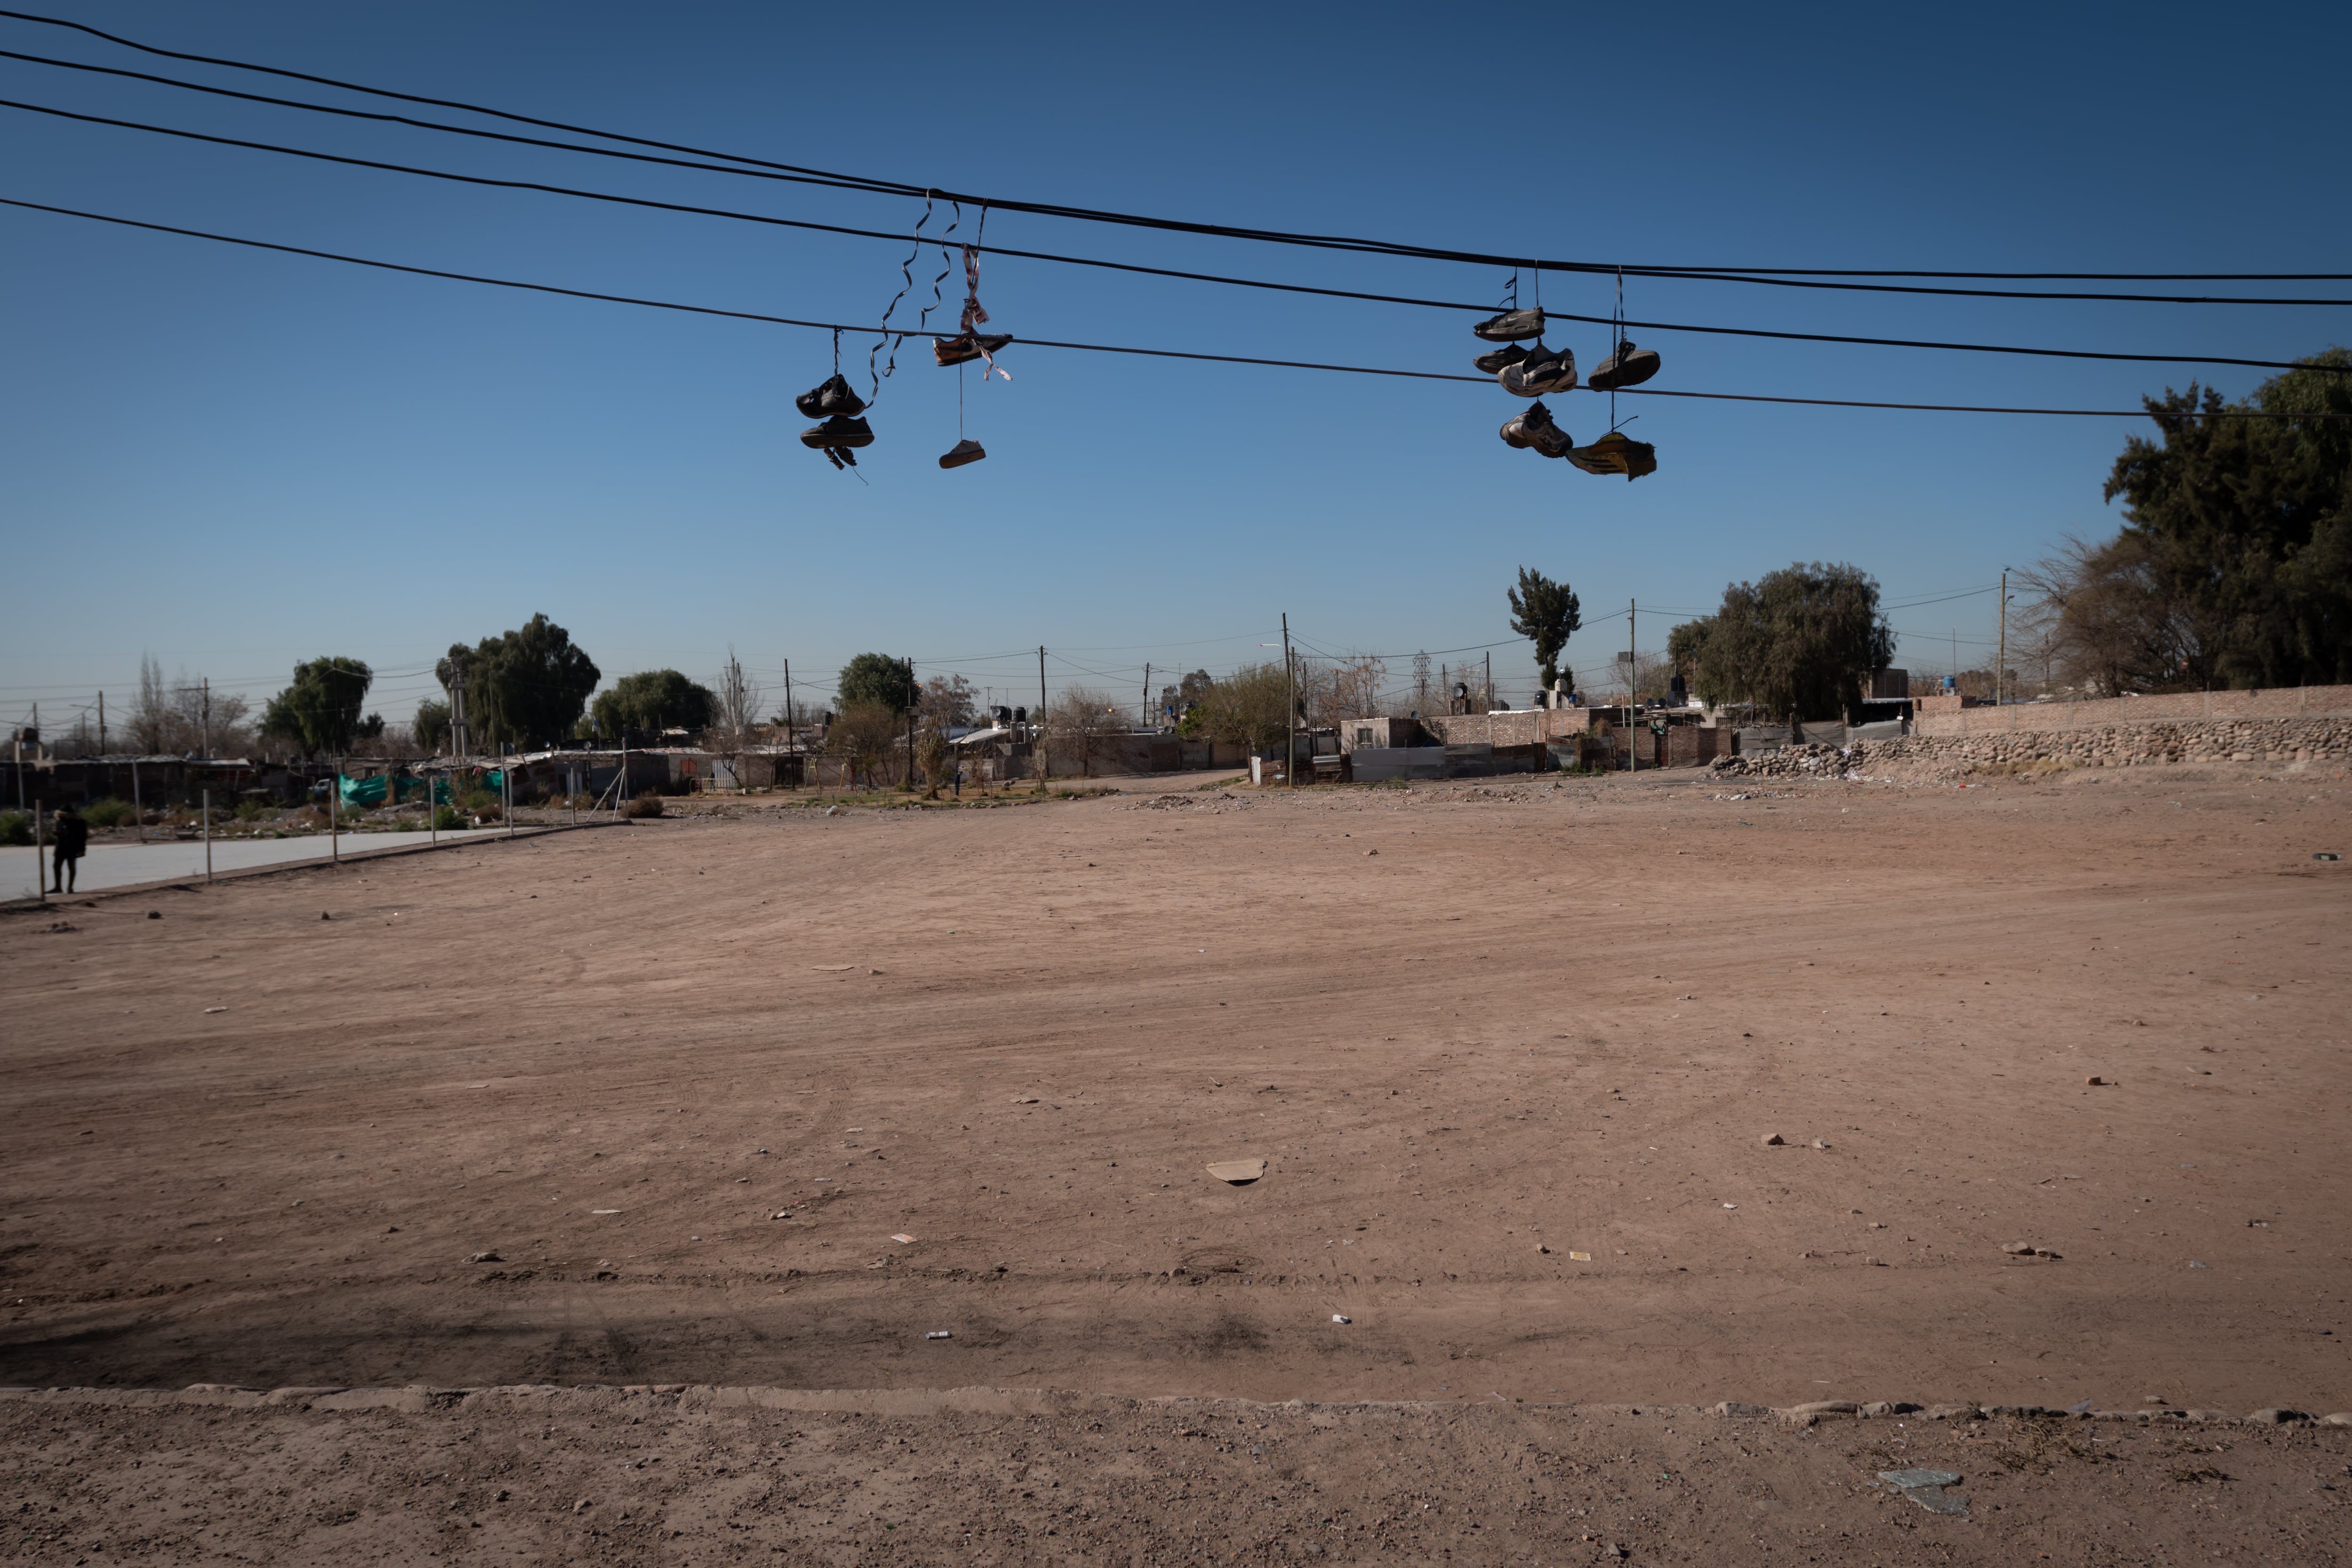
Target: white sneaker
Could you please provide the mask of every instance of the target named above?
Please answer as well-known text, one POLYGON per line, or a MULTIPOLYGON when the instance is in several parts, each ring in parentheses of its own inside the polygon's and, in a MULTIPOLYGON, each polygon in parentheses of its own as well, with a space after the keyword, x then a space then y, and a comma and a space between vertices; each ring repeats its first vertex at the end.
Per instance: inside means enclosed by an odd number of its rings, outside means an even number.
POLYGON ((1559 390, 1573 388, 1577 384, 1577 371, 1572 352, 1567 349, 1551 350, 1539 342, 1523 362, 1503 367, 1496 375, 1503 389, 1515 395, 1531 398, 1559 390))

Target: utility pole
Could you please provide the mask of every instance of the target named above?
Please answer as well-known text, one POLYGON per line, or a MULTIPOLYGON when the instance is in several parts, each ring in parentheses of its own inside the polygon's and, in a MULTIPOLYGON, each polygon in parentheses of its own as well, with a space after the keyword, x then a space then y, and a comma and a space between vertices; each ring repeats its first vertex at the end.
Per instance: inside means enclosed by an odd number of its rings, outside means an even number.
POLYGON ((789 661, 787 657, 783 661, 783 670, 786 692, 784 735, 787 758, 796 758, 794 733, 795 714, 792 694, 792 680, 789 661))
POLYGON ((1628 711, 1626 724, 1629 773, 1638 772, 1636 742, 1636 716, 1638 646, 1636 630, 1637 603, 1629 598, 1628 699, 1628 711))
POLYGON ((99 750, 101 754, 107 753, 107 743, 104 695, 102 690, 98 693, 99 750))
POLYGON ((208 760, 211 755, 209 737, 209 677, 202 679, 200 738, 203 753, 208 760))
POLYGON ((1033 751, 1037 762, 1040 795, 1046 794, 1046 759, 1043 741, 1043 730, 1046 696, 1045 671, 1045 648, 1042 644, 1039 648, 1040 698, 1033 726, 1033 751))
POLYGON ((1491 668, 1491 650, 1485 654, 1485 670, 1483 692, 1483 700, 1486 710, 1491 711, 1494 707, 1494 689, 1491 668))
POLYGON ((208 884, 214 880, 212 846, 210 790, 207 786, 202 793, 203 831, 205 862, 205 879, 208 884))
POLYGON ((2006 655, 2006 610, 2009 598, 2006 589, 2008 569, 2004 566, 2000 580, 2000 640, 1995 673, 1995 686, 1996 706, 2000 706, 2004 699, 2006 655))
POLYGON ((1286 611, 1282 616, 1283 644, 1286 658, 1286 786, 1296 788, 1296 721, 1297 718, 1296 671, 1287 628, 1286 611))
MULTIPOLYGON (((331 837, 331 858, 338 864, 340 860, 339 804, 342 768, 342 759, 337 758, 334 763, 335 773, 329 783, 331 837)), ((206 820, 207 853, 209 861, 209 795, 207 791, 206 820)))
POLYGON ((1144 729, 1150 729, 1150 664, 1147 661, 1144 669, 1142 688, 1142 701, 1139 716, 1144 729))

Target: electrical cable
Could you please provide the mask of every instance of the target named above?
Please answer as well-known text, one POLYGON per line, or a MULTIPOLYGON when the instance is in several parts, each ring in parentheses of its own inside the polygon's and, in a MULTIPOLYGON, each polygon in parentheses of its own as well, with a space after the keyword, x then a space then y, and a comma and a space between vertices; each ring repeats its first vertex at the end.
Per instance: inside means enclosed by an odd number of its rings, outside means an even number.
MULTIPOLYGON (((378 269, 600 301, 831 331, 872 332, 875 329, 856 324, 808 320, 667 301, 425 268, 110 216, 1 196, 0 205, 237 246, 331 260, 378 269)), ((1486 376, 1049 340, 1024 337, 1013 340, 1029 347, 1301 369, 1488 385, 1486 376)), ((2140 418, 2150 416, 2147 409, 2055 409, 1882 402, 1641 388, 1625 389, 1625 395, 1815 405, 1874 407, 1905 410, 2140 418)), ((2198 410, 2193 416, 2240 419, 2352 420, 2352 414, 2296 414, 2242 409, 2198 410)), ((890 335, 898 339, 917 334, 895 331, 890 335)))
MULTIPOLYGON (((70 29, 142 53, 284 78, 392 100, 446 108, 567 132, 741 164, 805 183, 897 195, 925 195, 1051 216, 1274 243, 1490 266, 1529 265, 1569 272, 1612 272, 1620 264, 1515 258, 1395 242, 1200 223, 1055 204, 983 196, 906 182, 845 174, 605 131, 454 100, 401 92, 320 75, 143 44, 79 22, 11 10, 0 10, 0 17, 70 29)), ((1622 270, 1643 277, 1687 277, 1696 280, 1771 282, 1790 287, 1885 289, 1894 291, 1982 293, 1999 298, 2147 299, 2151 302, 2195 303, 2276 302, 2193 298, 1937 289, 1807 281, 1826 277, 1912 277, 2031 280, 2343 280, 2352 273, 2024 273, 1909 269, 1803 268, 1622 265, 1622 270)), ((224 90, 149 76, 150 80, 202 91, 224 90)), ((352 111, 281 100, 291 106, 341 114, 352 111)), ((76 68, 110 70, 21 55, 15 57, 76 68)), ((461 128, 431 125, 435 129, 474 134, 461 128)))
MULTIPOLYGON (((907 237, 904 234, 587 190, 543 183, 480 176, 192 132, 2 100, 3 107, 170 136, 457 183, 511 189, 762 225, 895 241, 907 237)), ((1548 311, 1555 319, 1649 331, 1671 331, 1779 340, 2132 363, 2210 363, 2267 369, 2305 368, 2295 363, 2201 354, 2167 354, 2074 350, 1699 325, 1548 311)), ((1486 310, 1483 305, 1255 279, 1052 253, 974 246, 989 254, 1233 286, 1463 311, 1486 310)), ((2256 303, 2352 303, 2346 301, 2248 300, 2256 303)), ((2352 367, 2318 366, 2310 368, 2347 370, 2352 367)))

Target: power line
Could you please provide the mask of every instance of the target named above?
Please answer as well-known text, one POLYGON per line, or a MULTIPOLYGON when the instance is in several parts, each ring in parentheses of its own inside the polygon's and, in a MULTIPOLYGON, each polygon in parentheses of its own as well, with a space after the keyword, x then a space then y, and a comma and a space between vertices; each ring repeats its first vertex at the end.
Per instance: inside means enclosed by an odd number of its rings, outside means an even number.
MULTIPOLYGON (((895 240, 908 237, 893 231, 870 230, 723 208, 616 195, 540 182, 475 175, 193 131, 2 99, 0 107, 174 138, 469 184, 530 191, 586 200, 780 226, 895 240)), ((1776 283, 1785 286, 1874 289, 1884 291, 2063 300, 2096 300, 2148 302, 2305 306, 2352 305, 2352 299, 2285 299, 2267 297, 2178 297, 2075 293, 2027 293, 1852 284, 1798 284, 1788 279, 1675 273, 1651 273, 1662 277, 1716 277, 1716 280, 1776 283)), ((1098 261, 1068 256, 998 248, 994 254, 1190 278, 1237 286, 1270 288, 1292 292, 1330 294, 1467 310, 1487 310, 1492 306, 1365 294, 1098 261)), ((2199 356, 2137 356, 2094 354, 2079 351, 2006 350, 1905 340, 1844 339, 1831 335, 1756 331, 1749 335, 1880 343, 1894 346, 1970 348, 1984 352, 2053 354, 2062 357, 2189 359, 2199 356)), ((1648 329, 1731 331, 1737 329, 1675 328, 1668 323, 1626 322, 1648 329)), ((977 198, 958 198, 940 193, 939 198, 986 207, 989 204, 977 198)), ((1566 319, 1606 322, 1612 319, 1549 312, 1566 319)), ((2225 360, 2215 363, 2272 364, 2277 362, 2225 360)), ((918 246, 940 242, 914 235, 918 246)))
POLYGON ((1794 287, 1983 294, 1996 297, 2139 300, 2180 303, 2277 303, 2273 300, 1916 289, 1906 286, 1842 284, 1809 280, 1832 277, 1910 277, 2029 280, 2342 280, 2352 273, 2023 273, 1913 269, 1787 268, 1635 265, 1554 259, 1458 250, 1398 242, 1207 224, 1070 205, 972 195, 905 182, 835 172, 611 132, 458 100, 396 91, 301 71, 147 45, 81 23, 13 10, 0 10, 0 17, 70 29, 142 53, 294 79, 386 99, 459 110, 571 133, 746 165, 807 183, 887 195, 927 196, 1044 216, 1271 243, 1492 266, 1715 281, 1746 281, 1794 287))
MULTIPOLYGON (((408 274, 646 308, 833 331, 876 333, 875 326, 801 319, 674 302, 425 268, 121 217, 2 196, 0 204, 136 228, 408 274)), ((1024 346, 1372 375, 1489 385, 1492 378, 1475 375, 1028 338, 1017 339, 1024 346)), ((1646 388, 1620 389, 1620 395, 1687 397, 1764 403, 1936 411, 2139 418, 2149 416, 2148 409, 2048 409, 1803 398, 1777 395, 1677 391, 1646 388)), ((2259 409, 2198 410, 2194 418, 2352 420, 2352 415, 2273 413, 2259 409)), ((901 340, 924 334, 918 331, 892 329, 878 335, 901 340)))

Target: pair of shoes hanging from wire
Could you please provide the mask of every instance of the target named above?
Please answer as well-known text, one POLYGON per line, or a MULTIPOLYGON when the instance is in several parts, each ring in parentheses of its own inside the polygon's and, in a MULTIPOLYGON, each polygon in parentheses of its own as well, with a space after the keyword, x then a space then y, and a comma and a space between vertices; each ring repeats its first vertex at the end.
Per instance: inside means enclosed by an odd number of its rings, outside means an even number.
POLYGON ((1547 316, 1539 305, 1522 309, 1516 306, 1517 280, 1513 278, 1512 299, 1500 312, 1473 328, 1478 338, 1507 345, 1476 357, 1473 363, 1482 373, 1496 375, 1502 387, 1514 395, 1533 398, 1577 385, 1576 364, 1572 350, 1549 348, 1542 342, 1547 316), (1533 347, 1521 346, 1531 340, 1533 347))
POLYGON ((835 372, 824 383, 795 398, 795 406, 802 415, 822 422, 801 434, 803 444, 824 454, 837 469, 856 466, 853 450, 871 445, 875 438, 868 423, 860 416, 868 405, 856 394, 838 369, 839 334, 835 333, 835 372))
MULTIPOLYGON (((961 247, 968 289, 957 336, 933 339, 934 360, 941 366, 959 369, 958 398, 959 438, 954 447, 937 460, 942 469, 958 468, 987 458, 986 449, 977 441, 963 436, 963 392, 961 367, 978 359, 985 364, 981 375, 984 384, 991 371, 1010 383, 1011 374, 996 364, 993 356, 1013 341, 1011 334, 984 333, 976 330, 991 318, 978 298, 978 242, 961 247)), ((984 233, 986 213, 982 211, 981 233, 984 233)))

